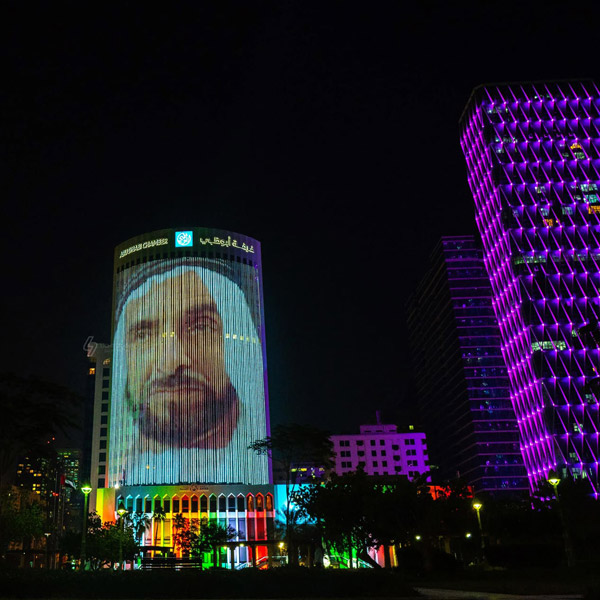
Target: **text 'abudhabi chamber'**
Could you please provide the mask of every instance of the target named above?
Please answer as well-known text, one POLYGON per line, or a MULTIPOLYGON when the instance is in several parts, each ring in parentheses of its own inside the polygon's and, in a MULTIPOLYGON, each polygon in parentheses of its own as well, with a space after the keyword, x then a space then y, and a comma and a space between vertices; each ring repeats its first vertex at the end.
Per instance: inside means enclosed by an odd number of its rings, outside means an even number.
POLYGON ((268 460, 248 449, 249 444, 268 435, 268 404, 260 244, 250 237, 221 230, 196 228, 184 230, 160 230, 132 238, 115 249, 113 305, 113 360, 108 472, 108 486, 163 485, 188 483, 243 484, 269 484, 268 460))

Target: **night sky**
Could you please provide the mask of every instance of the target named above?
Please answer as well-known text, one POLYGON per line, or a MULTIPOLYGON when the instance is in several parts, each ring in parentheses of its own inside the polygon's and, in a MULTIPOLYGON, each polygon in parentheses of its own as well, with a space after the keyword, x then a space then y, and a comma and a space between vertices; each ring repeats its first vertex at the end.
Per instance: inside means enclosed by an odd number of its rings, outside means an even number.
POLYGON ((149 9, 149 3, 5 2, 0 12, 3 65, 1 80, 3 299, 3 370, 53 380, 83 393, 87 360, 82 347, 87 337, 109 343, 113 247, 136 234, 168 227, 212 226, 250 235, 262 242, 271 421, 312 423, 336 432, 353 431, 380 409, 386 422, 406 419, 415 400, 411 382, 404 305, 425 270, 429 253, 441 235, 474 233, 473 209, 458 138, 458 120, 473 87, 483 82, 598 77, 599 14, 587 4, 484 2, 280 2, 176 2, 149 9))

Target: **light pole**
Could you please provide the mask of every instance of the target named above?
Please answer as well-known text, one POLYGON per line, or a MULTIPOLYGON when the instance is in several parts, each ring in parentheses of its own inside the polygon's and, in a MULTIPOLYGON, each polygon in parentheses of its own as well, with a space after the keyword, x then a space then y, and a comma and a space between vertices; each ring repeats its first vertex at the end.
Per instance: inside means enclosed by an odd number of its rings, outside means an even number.
POLYGON ((551 470, 548 475, 547 481, 553 488, 560 519, 562 528, 564 547, 568 567, 572 567, 575 562, 575 557, 568 527, 564 515, 563 510, 558 491, 558 485, 560 484, 561 480, 556 472, 551 470))
POLYGON ((123 547, 124 525, 124 517, 128 512, 125 506, 122 498, 121 498, 118 505, 117 512, 120 518, 121 530, 119 538, 119 566, 120 570, 123 570, 123 547))
POLYGON ((480 501, 475 500, 472 504, 472 508, 476 511, 477 517, 480 536, 481 556, 482 562, 485 563, 485 542, 483 534, 482 524, 481 520, 480 511, 483 505, 480 501))
POLYGON ((83 523, 82 536, 81 547, 80 566, 80 570, 85 570, 86 556, 86 540, 87 528, 88 506, 88 502, 89 494, 92 490, 91 486, 88 483, 82 486, 81 490, 84 494, 84 500, 83 523))

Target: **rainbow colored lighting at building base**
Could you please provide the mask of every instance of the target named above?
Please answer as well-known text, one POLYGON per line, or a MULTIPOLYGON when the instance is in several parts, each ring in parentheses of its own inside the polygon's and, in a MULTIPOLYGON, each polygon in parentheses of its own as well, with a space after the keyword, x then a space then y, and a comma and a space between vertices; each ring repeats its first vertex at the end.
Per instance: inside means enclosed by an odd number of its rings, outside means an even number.
POLYGON ((485 263, 494 294, 494 309, 500 326, 503 355, 508 369, 510 395, 519 426, 522 452, 532 491, 547 480, 549 470, 587 480, 598 497, 599 407, 600 276, 600 92, 593 81, 557 82, 487 85, 474 89, 461 120, 461 146, 467 162, 468 179, 476 207, 476 221, 482 239, 485 263))

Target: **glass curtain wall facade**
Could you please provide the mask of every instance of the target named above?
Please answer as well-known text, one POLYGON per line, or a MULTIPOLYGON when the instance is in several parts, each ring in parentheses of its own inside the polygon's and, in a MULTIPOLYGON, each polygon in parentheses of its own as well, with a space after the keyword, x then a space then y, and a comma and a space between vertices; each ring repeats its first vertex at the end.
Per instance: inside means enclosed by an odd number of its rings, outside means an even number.
POLYGON ((520 450, 517 422, 510 400, 508 377, 500 346, 500 333, 492 306, 492 292, 483 263, 482 251, 474 236, 443 237, 432 254, 430 270, 420 284, 409 306, 409 330, 413 352, 420 417, 427 431, 431 463, 439 466, 439 475, 442 480, 450 480, 460 476, 478 492, 484 491, 497 496, 518 495, 527 492, 529 488, 520 450))
POLYGON ((595 381, 599 364, 597 327, 600 316, 600 112, 600 93, 592 81, 561 82, 488 85, 475 88, 461 118, 461 146, 466 159, 468 180, 475 202, 477 223, 483 243, 485 263, 494 294, 493 303, 500 327, 502 347, 510 382, 510 396, 518 421, 524 459, 532 490, 545 480, 552 469, 561 475, 586 478, 598 496, 599 416, 595 381))

